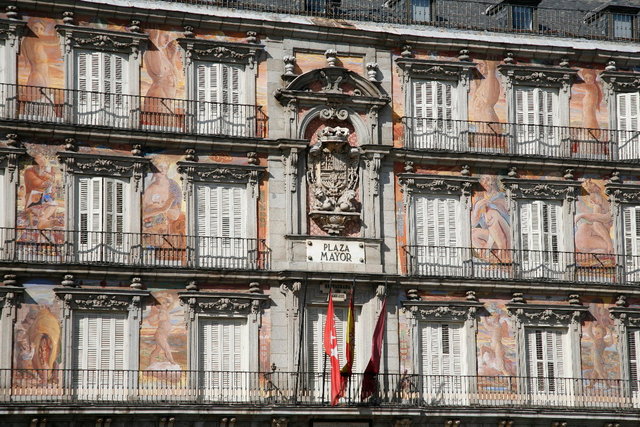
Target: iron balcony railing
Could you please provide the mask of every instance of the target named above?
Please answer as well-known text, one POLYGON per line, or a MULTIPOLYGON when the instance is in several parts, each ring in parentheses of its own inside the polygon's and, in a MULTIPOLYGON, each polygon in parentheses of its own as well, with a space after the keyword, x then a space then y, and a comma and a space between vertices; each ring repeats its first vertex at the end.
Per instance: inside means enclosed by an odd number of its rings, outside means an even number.
POLYGON ((232 8, 238 10, 243 10, 313 16, 335 19, 415 25, 457 29, 529 34, 537 34, 545 36, 630 41, 639 41, 637 15, 604 11, 598 13, 579 7, 563 9, 552 0, 544 0, 536 7, 519 7, 508 4, 498 5, 499 1, 433 0, 170 0, 176 2, 214 8, 232 8))
MULTIPOLYGON (((121 404, 129 406, 180 404, 217 404, 221 405, 250 404, 258 406, 285 405, 328 406, 330 399, 330 377, 328 373, 197 371, 157 371, 66 369, 48 370, 20 369, 0 369, 0 405, 27 405, 55 403, 105 405, 121 404)), ((453 406, 533 408, 542 407, 612 410, 626 408, 640 408, 639 382, 610 379, 584 379, 540 377, 418 375, 382 373, 373 378, 378 390, 370 396, 361 396, 363 374, 352 374, 339 405, 407 408, 453 406)))
POLYGON ((408 117, 404 117, 404 147, 408 149, 456 152, 485 153, 530 156, 537 156, 586 160, 600 160, 630 162, 638 162, 640 158, 640 130, 617 130, 554 126, 455 120, 443 120, 408 117))
POLYGON ((13 262, 56 264, 95 264, 149 267, 266 270, 270 267, 271 252, 263 239, 161 234, 113 232, 0 228, 0 261, 13 262))
POLYGON ((71 124, 81 126, 102 127, 148 131, 181 133, 203 135, 220 135, 236 137, 252 137, 265 138, 267 133, 267 118, 260 106, 250 105, 151 97, 111 93, 6 84, 0 84, 0 119, 22 120, 30 122, 71 124))
POLYGON ((591 253, 533 250, 506 250, 437 246, 406 245, 404 249, 407 256, 407 273, 412 276, 431 276, 488 279, 536 280, 592 283, 638 284, 640 280, 640 256, 591 253))

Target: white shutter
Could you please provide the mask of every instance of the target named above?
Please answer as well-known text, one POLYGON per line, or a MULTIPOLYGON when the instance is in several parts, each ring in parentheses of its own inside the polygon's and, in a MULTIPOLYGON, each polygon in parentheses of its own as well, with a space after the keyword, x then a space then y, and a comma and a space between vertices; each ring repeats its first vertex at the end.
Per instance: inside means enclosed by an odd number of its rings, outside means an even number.
POLYGON ((226 372, 233 372, 246 371, 248 367, 248 359, 242 349, 243 344, 246 339, 246 319, 232 318, 200 318, 200 337, 201 341, 200 360, 199 366, 201 370, 205 371, 226 372))
POLYGON ((532 328, 527 330, 528 341, 529 367, 529 376, 539 378, 562 378, 566 377, 564 339, 566 334, 566 330, 547 328, 532 328))
POLYGON ((515 89, 516 99, 516 123, 524 125, 555 125, 555 106, 557 102, 557 90, 546 88, 538 88, 518 87, 515 89))
POLYGON ((430 322, 422 324, 421 338, 422 368, 422 373, 425 375, 459 376, 464 374, 462 364, 462 337, 463 325, 460 323, 449 323, 430 322))
MULTIPOLYGON (((0 61, 0 84, 8 84, 7 77, 6 60, 5 62, 6 54, 6 43, 4 40, 0 40, 0 58, 3 58, 0 61)), ((1 100, 0 103, 5 101, 1 100)), ((5 95, 7 94, 2 94, 5 95)))
POLYGON ((636 206, 629 206, 627 205, 623 207, 624 237, 625 251, 625 255, 630 256, 636 256, 640 255, 640 207, 636 206))
MULTIPOLYGON (((75 369, 108 371, 126 369, 127 363, 125 351, 127 347, 126 332, 127 313, 107 313, 75 312, 74 317, 73 334, 75 355, 73 365, 75 369)), ((122 378, 122 375, 86 375, 79 373, 82 378, 122 378)))
POLYGON ((431 246, 456 247, 458 244, 458 232, 459 228, 457 225, 459 213, 459 199, 454 197, 438 196, 422 196, 416 195, 414 199, 415 201, 415 215, 416 245, 431 246))
POLYGON ((246 236, 246 187, 242 185, 222 184, 198 184, 196 191, 197 229, 200 236, 243 238, 246 236))
POLYGON ((640 389, 639 385, 638 369, 640 356, 640 352, 638 348, 638 344, 640 341, 640 329, 628 329, 627 334, 628 355, 629 365, 629 379, 631 382, 631 387, 632 391, 636 392, 640 389))
POLYGON ((616 95, 617 99, 617 122, 619 130, 631 130, 635 131, 640 130, 640 92, 633 92, 629 93, 619 93, 616 95))
POLYGON ((561 202, 553 201, 538 201, 525 201, 520 203, 521 246, 524 251, 548 251, 557 252, 562 250, 560 237, 562 232, 561 229, 562 207, 561 202))

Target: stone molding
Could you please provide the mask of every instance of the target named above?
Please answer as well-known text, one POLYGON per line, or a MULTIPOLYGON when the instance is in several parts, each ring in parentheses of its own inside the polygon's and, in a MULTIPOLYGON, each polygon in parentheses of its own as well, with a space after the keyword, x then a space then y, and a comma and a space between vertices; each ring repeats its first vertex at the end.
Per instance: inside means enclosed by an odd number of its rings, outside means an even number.
POLYGON ((184 49, 187 63, 189 64, 196 60, 231 63, 247 65, 253 69, 259 60, 265 45, 249 43, 241 43, 225 42, 213 39, 200 39, 188 37, 175 39, 179 45, 184 49))
POLYGON ((588 311, 587 307, 577 304, 563 305, 547 304, 508 303, 506 306, 508 312, 516 321, 518 325, 575 325, 579 325, 581 321, 588 311))
POLYGON ((578 81, 578 70, 566 67, 546 67, 531 65, 515 64, 499 64, 498 71, 502 73, 507 79, 507 90, 513 85, 556 87, 561 88, 565 91, 568 91, 572 84, 578 81))
POLYGON ((472 189, 480 180, 474 177, 438 175, 411 173, 404 173, 399 175, 399 179, 402 191, 409 196, 413 193, 438 194, 445 194, 465 196, 470 196, 472 189))
POLYGON ((613 183, 609 182, 605 184, 605 193, 609 196, 611 201, 618 203, 623 203, 640 204, 640 185, 627 184, 617 183, 613 183))
POLYGON ((567 199, 572 200, 577 197, 581 183, 576 181, 556 180, 539 180, 512 178, 502 178, 502 181, 508 191, 509 196, 514 199, 549 199, 558 200, 567 199))
POLYGON ((149 291, 108 288, 93 289, 89 288, 79 288, 59 287, 54 289, 54 292, 63 303, 63 316, 68 319, 72 310, 126 311, 133 313, 133 319, 141 322, 142 318, 142 299, 150 295, 149 291))
POLYGON ((247 184, 251 191, 252 197, 257 198, 258 194, 258 184, 260 177, 265 171, 266 167, 253 165, 240 165, 217 163, 202 163, 187 161, 181 161, 177 163, 179 173, 185 177, 184 184, 188 186, 185 190, 185 194, 189 194, 193 183, 198 182, 235 183, 247 184))
POLYGON ((139 190, 143 177, 151 162, 148 158, 129 156, 119 156, 77 153, 65 151, 57 154, 59 161, 65 165, 65 171, 70 174, 126 177, 133 178, 133 186, 136 192, 139 190))
POLYGON ((449 320, 458 321, 474 320, 483 307, 483 303, 468 301, 424 301, 404 300, 402 304, 403 309, 416 318, 428 321, 445 321, 449 320))
POLYGON ((441 61, 437 60, 407 58, 401 57, 396 59, 396 63, 402 71, 402 81, 403 85, 407 84, 412 78, 421 79, 435 80, 462 81, 466 82, 471 78, 478 73, 476 68, 477 64, 472 62, 441 61))
POLYGON ((141 51, 146 47, 148 40, 148 35, 143 33, 137 33, 125 31, 118 31, 71 25, 57 25, 56 28, 63 38, 65 48, 66 52, 70 52, 74 48, 88 49, 105 51, 120 52, 132 54, 137 59, 141 51))
POLYGON ((207 292, 199 292, 183 292, 177 293, 181 303, 185 308, 187 320, 193 321, 198 314, 226 314, 259 315, 265 307, 268 296, 262 294, 250 293, 229 293, 207 292))
POLYGON ((616 92, 636 92, 640 90, 640 73, 632 72, 605 71, 599 75, 604 82, 606 82, 609 88, 616 92))
POLYGON ((26 150, 22 148, 0 148, 0 165, 5 165, 6 171, 7 172, 5 176, 9 177, 8 181, 12 183, 16 181, 17 177, 17 173, 19 165, 19 159, 26 154, 26 150))

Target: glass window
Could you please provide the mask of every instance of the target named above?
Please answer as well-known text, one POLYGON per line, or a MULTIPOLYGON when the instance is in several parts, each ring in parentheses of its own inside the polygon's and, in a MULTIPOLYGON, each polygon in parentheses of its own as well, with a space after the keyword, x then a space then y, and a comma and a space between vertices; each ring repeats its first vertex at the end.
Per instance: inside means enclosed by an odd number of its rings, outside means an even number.
POLYGON ((533 30, 533 8, 528 6, 517 6, 513 5, 512 8, 512 17, 513 15, 512 23, 513 29, 522 30, 533 30))
POLYGON ((430 10, 431 4, 431 0, 412 0, 411 7, 412 17, 413 21, 422 22, 431 21, 431 15, 430 10))
POLYGON ((625 14, 613 14, 613 37, 618 38, 622 38, 631 39, 633 36, 633 16, 625 14))

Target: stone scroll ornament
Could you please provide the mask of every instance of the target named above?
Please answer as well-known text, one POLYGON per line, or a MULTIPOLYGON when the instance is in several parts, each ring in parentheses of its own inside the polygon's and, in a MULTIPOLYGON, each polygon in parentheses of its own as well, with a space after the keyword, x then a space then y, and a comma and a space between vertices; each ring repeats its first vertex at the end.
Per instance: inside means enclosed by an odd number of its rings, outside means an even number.
POLYGON ((349 129, 339 127, 327 127, 318 132, 318 142, 309 148, 307 177, 311 199, 310 217, 318 223, 322 230, 332 235, 340 235, 349 221, 359 221, 360 217, 359 209, 356 199, 356 191, 358 187, 359 177, 358 173, 360 152, 358 148, 350 146, 348 142, 349 129))

